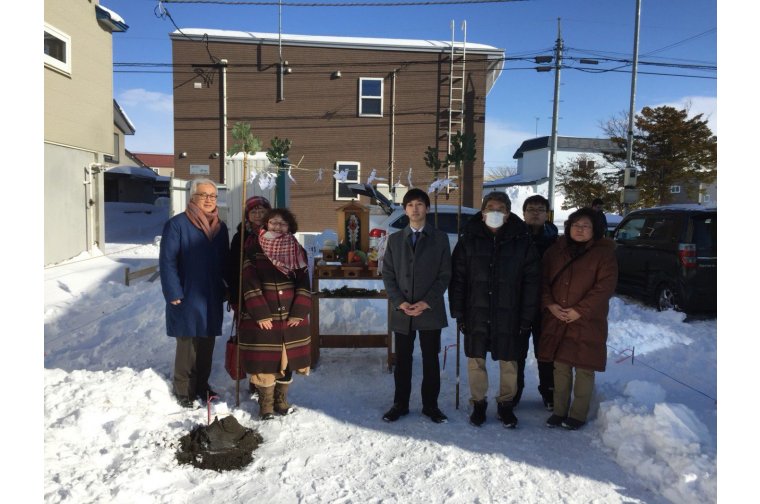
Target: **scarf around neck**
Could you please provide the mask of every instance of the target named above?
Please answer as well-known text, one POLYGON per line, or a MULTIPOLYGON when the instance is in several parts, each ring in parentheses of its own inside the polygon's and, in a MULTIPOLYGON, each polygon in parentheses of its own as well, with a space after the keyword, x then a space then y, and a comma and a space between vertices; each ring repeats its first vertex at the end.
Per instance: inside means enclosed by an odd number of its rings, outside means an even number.
POLYGON ((189 200, 185 213, 192 224, 203 232, 210 241, 214 238, 221 228, 221 222, 218 216, 218 208, 216 208, 211 212, 206 212, 193 202, 189 200))
POLYGON ((294 271, 306 268, 308 265, 300 245, 294 235, 290 233, 279 233, 271 231, 267 231, 262 227, 259 232, 259 243, 265 255, 275 267, 286 276, 290 276, 294 271))

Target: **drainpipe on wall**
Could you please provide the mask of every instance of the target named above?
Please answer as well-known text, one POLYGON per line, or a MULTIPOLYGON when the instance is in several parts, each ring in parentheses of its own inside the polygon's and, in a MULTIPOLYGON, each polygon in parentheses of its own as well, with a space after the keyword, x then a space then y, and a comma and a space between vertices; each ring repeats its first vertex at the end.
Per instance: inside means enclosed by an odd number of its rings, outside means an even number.
POLYGON ((93 198, 93 191, 92 187, 93 183, 93 174, 98 173, 104 168, 104 165, 97 163, 91 163, 85 167, 85 179, 83 182, 85 189, 86 229, 86 249, 89 254, 93 251, 93 246, 95 242, 94 237, 94 219, 93 208, 97 202, 93 198))
POLYGON ((393 181, 395 160, 395 115, 396 103, 395 99, 396 87, 396 78, 398 69, 394 69, 391 75, 391 85, 392 89, 391 100, 391 127, 390 150, 389 173, 389 189, 393 200, 395 200, 395 193, 393 181))

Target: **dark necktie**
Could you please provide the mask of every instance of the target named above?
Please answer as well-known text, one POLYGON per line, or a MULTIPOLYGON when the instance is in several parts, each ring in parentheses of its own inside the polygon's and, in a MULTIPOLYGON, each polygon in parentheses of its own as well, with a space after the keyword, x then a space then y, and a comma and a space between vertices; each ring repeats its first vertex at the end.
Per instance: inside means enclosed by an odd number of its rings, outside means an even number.
POLYGON ((412 237, 412 245, 413 251, 416 247, 416 244, 418 240, 420 235, 420 231, 414 231, 412 237))

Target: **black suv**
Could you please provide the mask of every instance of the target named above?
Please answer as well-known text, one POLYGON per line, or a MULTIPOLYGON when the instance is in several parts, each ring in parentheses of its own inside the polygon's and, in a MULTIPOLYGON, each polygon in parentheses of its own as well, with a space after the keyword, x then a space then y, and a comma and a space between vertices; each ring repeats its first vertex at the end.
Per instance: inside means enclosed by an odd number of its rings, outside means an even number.
POLYGON ((675 309, 688 312, 705 311, 715 312, 717 308, 717 208, 697 205, 672 205, 633 211, 624 218, 614 231, 619 271, 617 292, 652 303, 660 310, 675 309))

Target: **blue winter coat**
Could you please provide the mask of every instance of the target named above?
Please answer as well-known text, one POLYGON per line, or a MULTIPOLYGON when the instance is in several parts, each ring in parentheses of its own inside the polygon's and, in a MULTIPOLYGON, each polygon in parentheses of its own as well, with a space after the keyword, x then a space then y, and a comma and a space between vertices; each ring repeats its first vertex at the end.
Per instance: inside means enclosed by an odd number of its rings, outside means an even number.
POLYGON ((167 221, 163 229, 160 245, 159 265, 162 289, 166 302, 166 328, 168 336, 197 337, 212 337, 222 334, 223 306, 226 288, 223 278, 229 249, 228 229, 222 221, 220 230, 211 242, 201 230, 194 226, 184 212, 167 221), (172 305, 171 300, 182 299, 179 305, 172 305))

